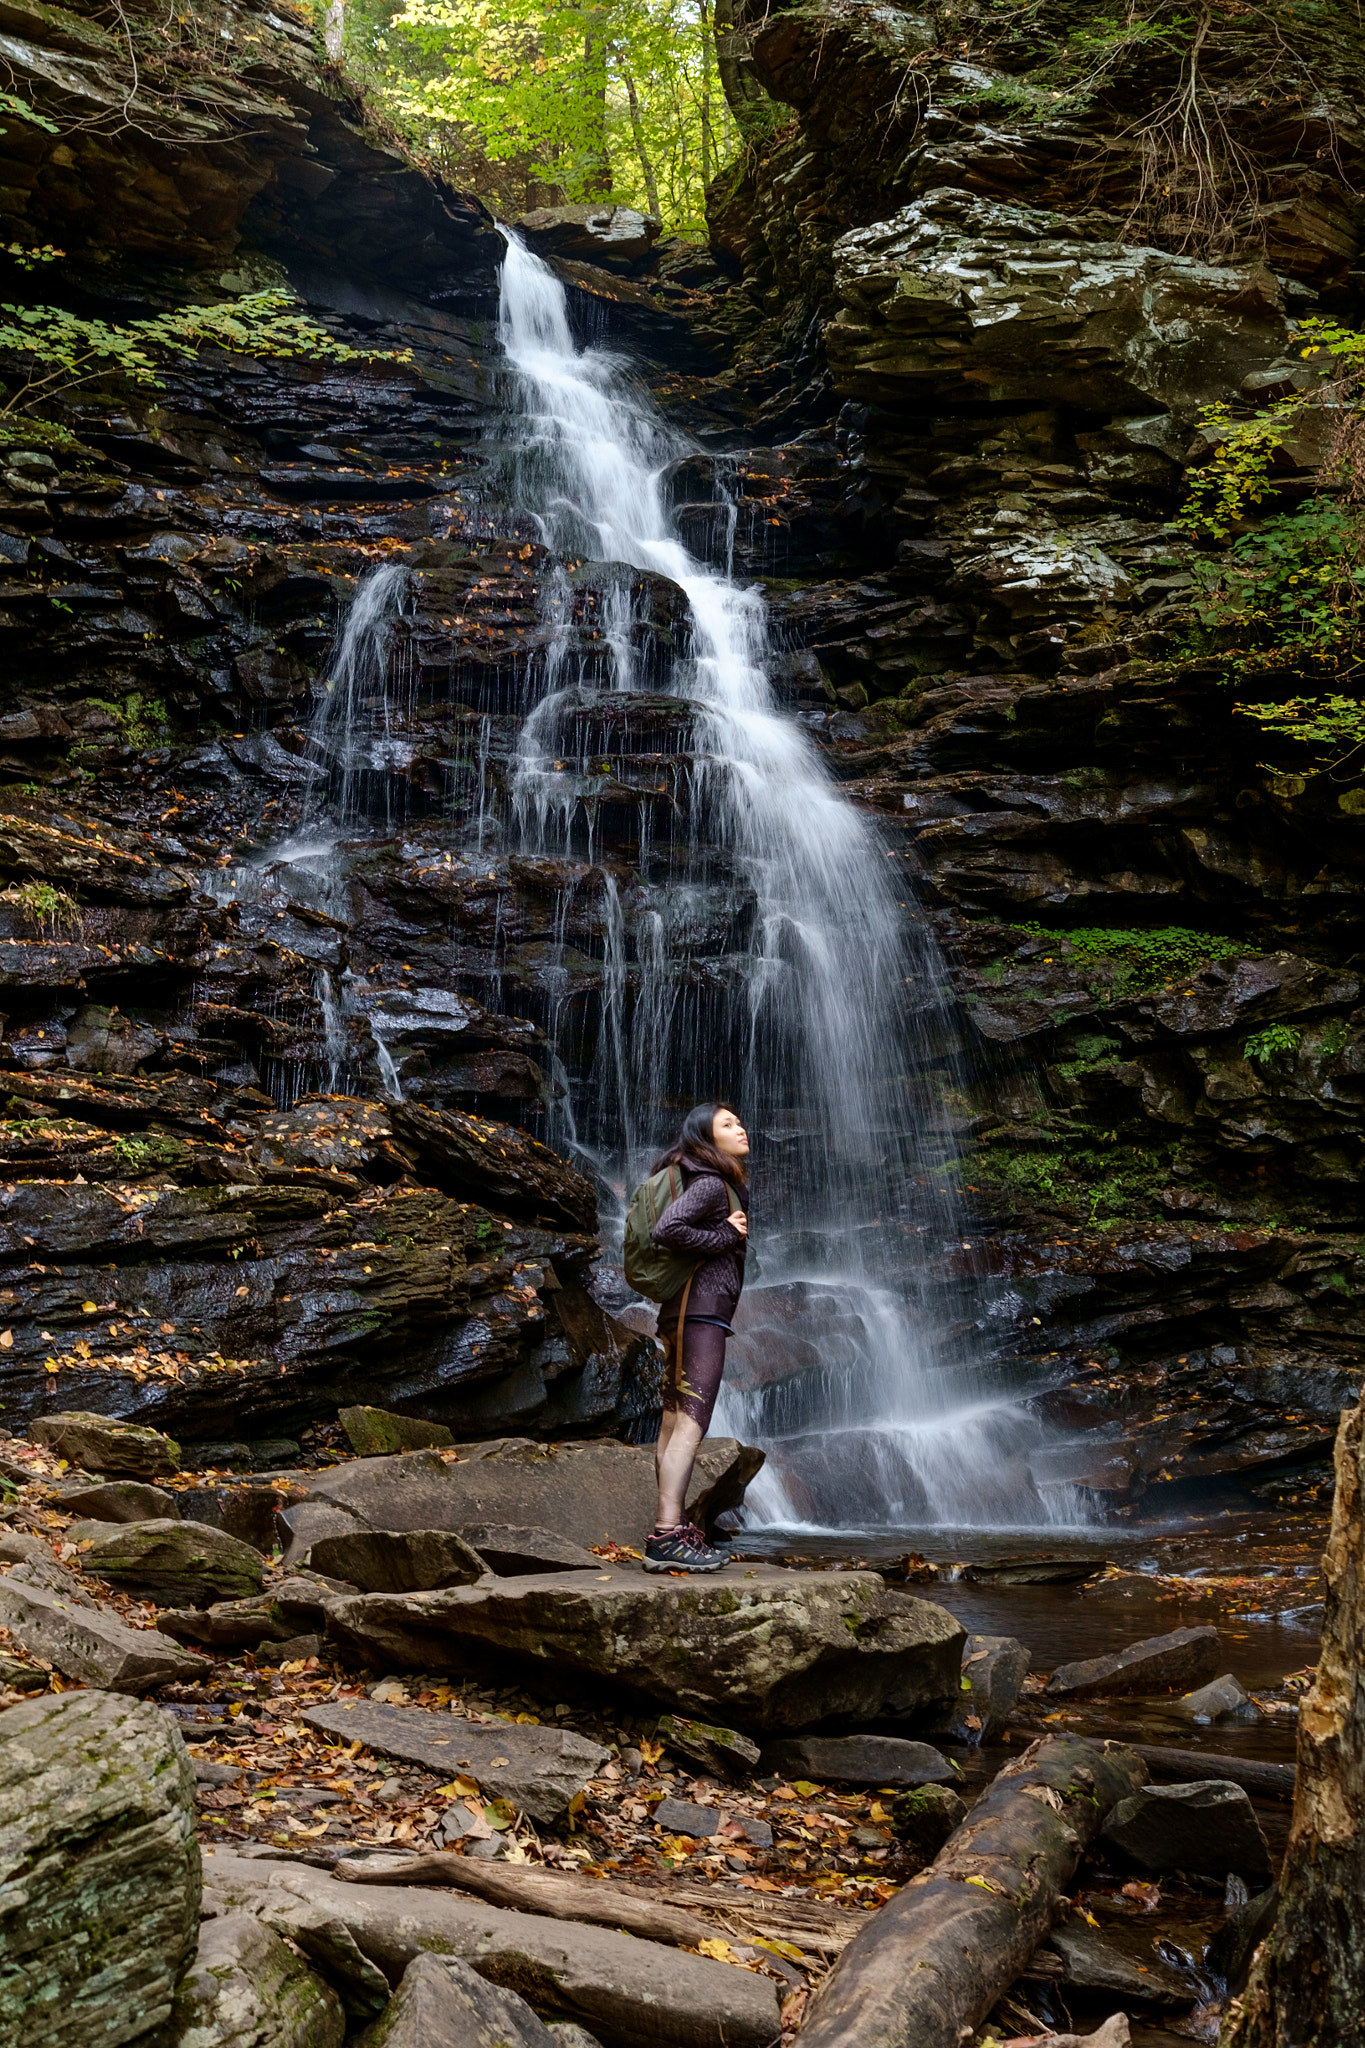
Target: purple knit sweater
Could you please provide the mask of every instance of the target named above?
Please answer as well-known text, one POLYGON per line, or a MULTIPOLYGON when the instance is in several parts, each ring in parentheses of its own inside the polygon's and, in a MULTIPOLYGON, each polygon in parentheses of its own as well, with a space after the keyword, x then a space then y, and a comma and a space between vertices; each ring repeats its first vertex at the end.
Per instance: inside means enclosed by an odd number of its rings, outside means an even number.
MULTIPOLYGON (((682 1194, 665 1210, 652 1230, 653 1241, 669 1250, 699 1258, 687 1303, 687 1314, 711 1316, 730 1321, 743 1288, 746 1242, 727 1220, 730 1212, 726 1182, 713 1170, 685 1157, 680 1163, 684 1186, 682 1194)), ((676 1323, 682 1292, 661 1303, 658 1326, 665 1329, 676 1323)))

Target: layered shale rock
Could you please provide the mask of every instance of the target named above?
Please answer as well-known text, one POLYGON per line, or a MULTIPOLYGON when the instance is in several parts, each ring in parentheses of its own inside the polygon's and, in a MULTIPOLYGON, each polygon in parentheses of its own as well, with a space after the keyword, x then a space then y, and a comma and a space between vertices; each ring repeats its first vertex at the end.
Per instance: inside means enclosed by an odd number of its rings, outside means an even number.
POLYGON ((0 1942, 0 2015, 11 2038, 79 2047, 163 2039, 177 1980, 194 1955, 200 1907, 200 1855, 194 1832, 194 1780, 189 1758, 169 1717, 155 1707, 92 1689, 25 1703, 0 1714, 0 1775, 4 1788, 0 1837, 5 1883, 23 1905, 5 1914, 0 1942))
POLYGON ((490 1655, 515 1670, 652 1700, 704 1719, 726 1713, 746 1729, 777 1732, 836 1722, 897 1721, 929 1725, 955 1702, 965 1632, 943 1608, 890 1590, 874 1573, 794 1573, 767 1566, 703 1581, 645 1578, 640 1571, 605 1566, 600 1573, 553 1573, 417 1594, 351 1596, 329 1604, 328 1629, 346 1653, 371 1665, 457 1672, 478 1667, 490 1655))

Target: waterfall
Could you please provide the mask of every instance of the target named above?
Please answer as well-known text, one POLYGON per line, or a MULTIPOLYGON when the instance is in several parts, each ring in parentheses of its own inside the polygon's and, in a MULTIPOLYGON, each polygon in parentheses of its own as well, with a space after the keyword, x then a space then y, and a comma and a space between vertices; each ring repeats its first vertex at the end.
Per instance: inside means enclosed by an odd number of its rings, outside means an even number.
MULTIPOLYGON (((515 459, 520 497, 558 556, 651 571, 682 588, 691 618, 692 656, 678 663, 668 689, 691 703, 690 882, 643 871, 631 907, 634 1001, 627 1002, 627 913, 616 878, 605 882, 602 1020, 591 1077, 575 1105, 585 1153, 613 1157, 608 1182, 630 1186, 690 1096, 730 1093, 753 1131, 760 1170, 753 1229, 763 1274, 747 1291, 717 1425, 765 1445, 769 1463, 750 1494, 751 1512, 779 1524, 1019 1526, 1073 1518, 1071 1497, 1036 1488, 1026 1462, 1045 1430, 1017 1400, 964 1369, 937 1336, 948 1314, 924 1282, 926 1248, 956 1235, 951 1158, 925 1077, 952 1086, 943 967, 923 923, 912 919, 898 859, 840 793, 806 733, 781 710, 768 680, 767 620, 762 594, 695 560, 676 536, 666 494, 667 466, 697 450, 662 419, 616 357, 574 344, 563 287, 511 234, 501 282, 500 335, 513 378, 515 459), (698 978, 688 949, 688 904, 730 921, 723 971, 698 978)), ((515 779, 515 819, 527 850, 570 853, 576 817, 587 823, 589 860, 601 859, 601 831, 574 775, 575 731, 601 696, 601 655, 593 673, 551 656, 544 695, 526 723, 515 779)), ((603 637, 612 702, 636 690, 627 623, 615 612, 603 637)))

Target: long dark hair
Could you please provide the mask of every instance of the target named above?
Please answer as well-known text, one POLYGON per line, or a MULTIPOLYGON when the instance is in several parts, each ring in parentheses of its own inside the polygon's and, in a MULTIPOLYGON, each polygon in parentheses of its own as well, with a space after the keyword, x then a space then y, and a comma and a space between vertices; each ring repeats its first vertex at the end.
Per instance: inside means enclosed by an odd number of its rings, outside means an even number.
POLYGON ((729 1102, 713 1101, 699 1104, 688 1113, 675 1140, 654 1163, 651 1172, 656 1173, 685 1159, 711 1170, 740 1189, 748 1188, 748 1181, 743 1160, 722 1155, 715 1147, 712 1135, 715 1116, 724 1109, 736 1114, 729 1102))

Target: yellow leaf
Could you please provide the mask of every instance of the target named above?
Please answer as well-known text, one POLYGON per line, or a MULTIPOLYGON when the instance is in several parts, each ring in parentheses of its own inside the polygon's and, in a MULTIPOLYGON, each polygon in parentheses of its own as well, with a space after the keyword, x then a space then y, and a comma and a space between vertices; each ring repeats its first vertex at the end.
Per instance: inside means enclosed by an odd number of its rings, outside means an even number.
POLYGON ((664 1746, 662 1741, 641 1737, 640 1748, 642 1759, 647 1763, 652 1764, 657 1763, 663 1754, 664 1746))
POLYGON ((82 1312, 86 1314, 91 1314, 97 1312, 97 1304, 92 1300, 87 1300, 81 1303, 82 1312))
POLYGON ((814 1794, 820 1789, 818 1785, 810 1781, 802 1779, 793 1781, 793 1789, 801 1796, 808 1797, 814 1794))
POLYGON ((698 1944, 698 1951, 701 1955, 724 1962, 737 1963, 738 1959, 730 1943, 725 1939, 718 1937, 709 1937, 701 1940, 698 1944))
POLYGON ((1004 1887, 990 1880, 978 1875, 973 1875, 966 1878, 965 1882, 989 1892, 998 1894, 1004 1892, 1004 1887))
POLYGON ((787 1941, 754 1936, 752 1940, 754 1946, 760 1947, 791 1961, 805 1964, 807 1959, 799 1947, 787 1941))
POLYGON ((873 1800, 870 1809, 870 1819, 875 1823, 889 1823, 892 1817, 883 1806, 879 1800, 873 1800))
POLYGON ((436 1788, 436 1796, 441 1796, 464 1799, 477 1796, 479 1789, 476 1781, 462 1774, 450 1783, 436 1788))

